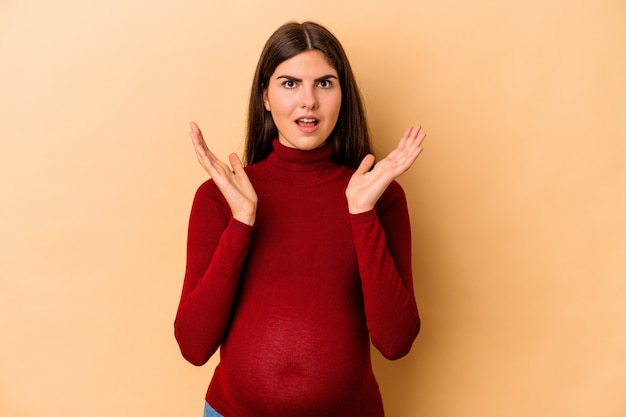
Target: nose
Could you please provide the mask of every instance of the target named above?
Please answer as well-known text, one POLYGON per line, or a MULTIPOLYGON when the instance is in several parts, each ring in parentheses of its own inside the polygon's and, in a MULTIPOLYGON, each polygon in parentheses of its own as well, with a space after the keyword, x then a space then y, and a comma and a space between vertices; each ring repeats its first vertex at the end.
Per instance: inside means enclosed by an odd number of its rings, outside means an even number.
POLYGON ((316 109, 318 106, 318 102, 314 86, 304 86, 301 91, 301 107, 308 109, 316 109))

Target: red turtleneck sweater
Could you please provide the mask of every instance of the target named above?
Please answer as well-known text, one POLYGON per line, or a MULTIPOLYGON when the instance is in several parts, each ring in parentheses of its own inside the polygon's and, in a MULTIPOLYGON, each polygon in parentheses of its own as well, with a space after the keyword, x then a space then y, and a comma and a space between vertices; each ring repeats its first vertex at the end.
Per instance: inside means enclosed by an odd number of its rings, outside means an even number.
POLYGON ((379 417, 384 415, 380 393, 372 371, 369 339, 386 358, 395 359, 408 353, 419 330, 420 323, 412 284, 410 223, 404 193, 398 183, 392 182, 372 211, 354 215, 348 213, 345 190, 354 169, 333 163, 329 146, 311 151, 301 151, 285 147, 274 140, 274 150, 267 158, 245 168, 259 198, 255 224, 252 228, 232 218, 228 205, 211 179, 201 185, 194 199, 189 224, 186 274, 175 322, 175 334, 183 356, 194 365, 203 365, 220 347, 220 361, 207 392, 206 399, 224 417, 379 417))

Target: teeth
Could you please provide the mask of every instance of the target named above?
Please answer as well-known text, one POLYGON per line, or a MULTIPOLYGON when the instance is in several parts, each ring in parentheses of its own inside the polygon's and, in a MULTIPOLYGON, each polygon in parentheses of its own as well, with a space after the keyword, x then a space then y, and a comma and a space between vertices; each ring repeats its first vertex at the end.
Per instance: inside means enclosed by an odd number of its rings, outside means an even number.
POLYGON ((308 123, 314 123, 317 121, 314 119, 307 119, 303 118, 298 120, 301 122, 308 123))

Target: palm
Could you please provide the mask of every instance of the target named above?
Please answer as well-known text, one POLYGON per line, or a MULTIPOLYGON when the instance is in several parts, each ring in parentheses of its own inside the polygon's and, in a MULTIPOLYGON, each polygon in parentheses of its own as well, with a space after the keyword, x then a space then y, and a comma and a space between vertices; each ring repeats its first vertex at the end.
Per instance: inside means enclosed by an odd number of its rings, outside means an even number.
POLYGON ((420 126, 407 128, 397 147, 385 158, 373 165, 375 161, 373 155, 369 155, 364 158, 359 167, 351 178, 346 190, 349 212, 355 214, 371 210, 390 183, 411 167, 422 150, 421 144, 426 135, 420 132, 420 126))
POLYGON ((233 217, 242 222, 252 225, 256 214, 257 195, 243 168, 242 164, 238 156, 234 153, 228 156, 231 167, 217 158, 208 148, 200 130, 195 122, 190 122, 191 130, 190 134, 195 148, 198 160, 202 166, 211 177, 226 200, 233 214, 233 217))

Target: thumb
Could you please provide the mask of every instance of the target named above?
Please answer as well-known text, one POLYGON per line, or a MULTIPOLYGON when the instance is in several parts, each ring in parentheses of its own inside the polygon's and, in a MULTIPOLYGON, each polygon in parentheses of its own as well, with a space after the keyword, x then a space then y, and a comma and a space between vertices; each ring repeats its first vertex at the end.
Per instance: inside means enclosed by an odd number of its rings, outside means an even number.
POLYGON ((370 154, 369 154, 364 157, 359 166, 356 172, 358 174, 362 174, 360 175, 367 173, 372 167, 374 165, 375 159, 374 155, 370 154))
POLYGON ((239 157, 236 153, 231 153, 229 156, 229 161, 233 170, 236 174, 241 173, 243 170, 243 166, 241 161, 239 157))

